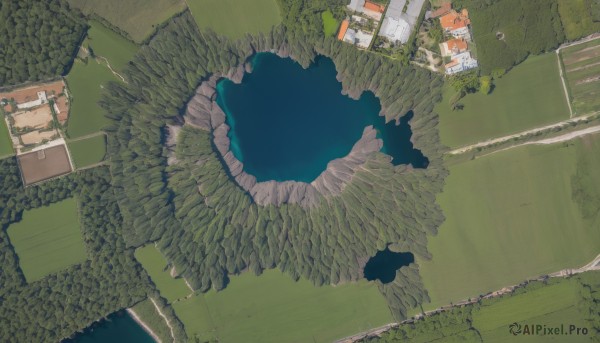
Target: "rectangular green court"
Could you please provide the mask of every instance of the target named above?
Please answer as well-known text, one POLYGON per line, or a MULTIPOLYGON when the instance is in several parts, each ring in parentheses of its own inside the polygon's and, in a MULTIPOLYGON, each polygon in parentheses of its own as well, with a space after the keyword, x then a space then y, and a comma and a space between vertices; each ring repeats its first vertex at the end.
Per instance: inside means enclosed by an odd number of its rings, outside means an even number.
POLYGON ((82 168, 102 162, 106 154, 106 138, 104 134, 100 134, 89 138, 68 142, 68 147, 72 158, 76 168, 82 168))
POLYGON ((82 236, 78 215, 77 201, 74 197, 54 204, 30 210, 24 212, 21 221, 11 224, 7 230, 11 242, 19 259, 19 265, 25 276, 27 282, 32 282, 40 279, 49 274, 55 273, 72 265, 83 262, 87 257, 86 251, 82 236))
MULTIPOLYGON (((600 140, 600 134, 573 140, 567 144, 560 143, 542 146, 528 146, 516 148, 450 166, 444 189, 437 199, 446 218, 437 235, 428 238, 428 248, 432 255, 431 261, 419 261, 421 274, 432 301, 425 309, 430 309, 487 293, 537 276, 567 268, 575 268, 590 262, 600 251, 600 232, 597 221, 584 220, 581 209, 573 199, 572 179, 577 169, 578 156, 594 156, 590 147, 594 141, 600 140)), ((592 172, 600 167, 594 161, 589 167, 592 172)))
POLYGON ((457 147, 507 135, 568 119, 570 115, 567 102, 559 74, 557 57, 555 53, 548 53, 543 55, 530 57, 525 61, 511 70, 501 78, 494 81, 495 86, 491 94, 487 95, 480 93, 467 94, 460 102, 464 105, 464 110, 452 111, 448 103, 455 93, 447 81, 445 88, 443 100, 436 106, 436 110, 440 115, 440 134, 442 143, 450 147, 457 147))
POLYGON ((183 279, 179 278, 178 279, 171 277, 170 273, 171 269, 168 265, 167 261, 160 251, 152 244, 149 244, 144 247, 136 249, 135 254, 136 259, 140 262, 160 292, 162 297, 166 298, 171 304, 177 300, 185 297, 193 292, 188 288, 183 279))
POLYGON ((8 129, 5 121, 3 115, 1 119, 0 117, 0 158, 9 156, 14 154, 14 152, 8 129))
POLYGON ((177 315, 183 323, 190 339, 197 337, 202 341, 237 342, 329 342, 376 327, 390 323, 394 321, 383 297, 374 283, 363 281, 341 285, 316 287, 306 280, 295 282, 287 275, 278 270, 269 270, 258 276, 248 273, 231 277, 231 281, 224 290, 217 292, 213 290, 173 304, 177 315))
POLYGON ((276 0, 255 0, 251 1, 243 0, 188 0, 187 3, 192 14, 198 26, 202 29, 211 29, 216 33, 234 39, 240 38, 248 33, 252 34, 256 34, 261 32, 266 33, 270 31, 272 27, 277 25, 281 22, 281 18, 278 5, 276 0))

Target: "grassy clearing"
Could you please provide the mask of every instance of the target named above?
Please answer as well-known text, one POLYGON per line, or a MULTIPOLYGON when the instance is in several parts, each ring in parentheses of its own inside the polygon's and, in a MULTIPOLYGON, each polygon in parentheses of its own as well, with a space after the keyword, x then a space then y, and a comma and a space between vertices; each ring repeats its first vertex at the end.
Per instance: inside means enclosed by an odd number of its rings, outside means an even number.
POLYGON ((488 95, 477 93, 468 95, 459 101, 464 105, 464 109, 459 111, 452 111, 448 103, 455 93, 450 86, 445 85, 444 99, 438 104, 436 109, 440 115, 440 131, 442 143, 451 147, 458 147, 540 126, 569 118, 569 111, 560 79, 556 54, 550 53, 529 58, 500 79, 495 81, 496 86, 492 93, 488 95))
POLYGON ((564 49, 560 53, 570 94, 574 114, 581 115, 600 110, 600 39, 589 42, 564 49))
POLYGON ((80 168, 92 165, 101 162, 104 158, 106 154, 106 139, 104 135, 100 135, 89 138, 68 143, 68 147, 72 158, 76 168, 80 168))
POLYGON ((188 0, 187 3, 194 18, 199 27, 203 29, 209 28, 217 33, 233 39, 239 38, 249 33, 269 32, 273 26, 277 25, 281 22, 281 18, 276 0, 256 0, 252 1, 240 0, 188 0))
POLYGON ((156 26, 167 20, 175 14, 184 10, 186 6, 184 0, 129 0, 125 1, 115 0, 105 0, 101 1, 89 0, 68 0, 70 5, 81 10, 86 14, 95 14, 107 20, 108 22, 126 32, 134 41, 141 42, 154 32, 156 26))
POLYGON ((559 13, 563 28, 567 40, 572 41, 600 30, 600 22, 595 21, 590 10, 590 5, 593 0, 557 0, 559 13))
POLYGON ((3 116, 0 115, 0 158, 3 157, 14 154, 14 152, 8 129, 5 121, 3 116))
POLYGON ((91 21, 87 36, 83 44, 86 47, 91 47, 93 50, 96 56, 101 56, 105 58, 109 61, 112 68, 118 70, 122 70, 125 66, 133 57, 137 51, 138 47, 136 45, 125 39, 113 31, 96 21, 91 21))
POLYGON ((184 324, 189 337, 197 336, 204 340, 216 339, 220 342, 326 342, 394 321, 383 297, 374 283, 362 282, 332 287, 314 287, 309 281, 303 280, 295 282, 278 270, 268 270, 258 277, 249 273, 233 277, 230 284, 221 292, 212 291, 173 304, 175 311, 184 324))
MULTIPOLYGON (((564 337, 536 336, 524 336, 514 337, 508 330, 509 325, 515 322, 522 324, 538 324, 550 327, 573 324, 582 327, 589 327, 586 323, 582 312, 577 305, 580 299, 581 284, 575 279, 551 280, 552 284, 528 291, 524 293, 483 303, 480 309, 473 312, 473 325, 479 332, 485 342, 504 342, 511 340, 533 342, 564 341, 564 337)), ((569 336, 568 342, 589 341, 589 337, 583 337, 569 336)))
POLYGON ((27 281, 32 282, 40 279, 49 274, 54 273, 86 259, 86 253, 79 224, 76 199, 72 198, 47 206, 25 211, 21 221, 10 225, 8 229, 8 234, 18 256, 20 267, 24 274, 27 281))
POLYGON ((155 246, 151 244, 136 250, 135 255, 136 259, 140 262, 151 278, 163 297, 172 303, 179 299, 183 298, 190 294, 191 290, 188 288, 183 279, 176 279, 170 276, 171 267, 165 258, 155 246))
MULTIPOLYGON (((576 173, 578 152, 586 143, 581 138, 569 143, 515 148, 451 166, 443 193, 438 196, 438 201, 444 212, 446 220, 435 237, 430 237, 428 247, 433 256, 432 261, 419 261, 422 276, 432 301, 426 308, 432 308, 489 292, 534 276, 583 265, 597 255, 600 250, 600 233, 597 222, 590 222, 583 219, 581 210, 572 198, 572 176, 576 173)), ((589 136, 597 140, 600 136, 589 136)))
POLYGON ((98 104, 99 99, 100 100, 103 86, 109 82, 117 80, 107 67, 89 58, 87 64, 78 60, 76 60, 66 79, 72 98, 70 110, 70 116, 67 126, 67 134, 71 139, 94 133, 100 130, 110 122, 104 115, 103 109, 98 104))
POLYGON ((151 300, 147 299, 137 304, 132 308, 142 321, 148 325, 156 335, 160 338, 162 342, 172 342, 172 338, 170 332, 170 330, 165 321, 159 314, 156 310, 151 300))
MULTIPOLYGON (((66 79, 72 98, 67 133, 71 139, 94 133, 100 130, 109 123, 98 103, 101 97, 102 87, 110 81, 122 81, 119 77, 113 74, 103 60, 96 60, 88 57, 86 63, 76 60, 66 79)), ((113 69, 118 70, 122 69, 133 56, 137 50, 136 46, 97 22, 93 21, 83 46, 91 46, 94 53, 107 59, 113 69)))
POLYGON ((337 32, 339 24, 339 23, 333 16, 332 12, 328 10, 323 12, 322 11, 321 15, 323 23, 323 28, 325 36, 334 36, 337 32))

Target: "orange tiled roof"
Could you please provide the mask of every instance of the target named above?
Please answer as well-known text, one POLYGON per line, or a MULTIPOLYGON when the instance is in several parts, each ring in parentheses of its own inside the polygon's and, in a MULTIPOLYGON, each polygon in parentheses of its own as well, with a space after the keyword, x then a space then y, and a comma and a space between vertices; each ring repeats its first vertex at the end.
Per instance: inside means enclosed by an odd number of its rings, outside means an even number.
POLYGON ((460 52, 468 49, 468 45, 467 42, 463 39, 451 39, 444 43, 446 44, 449 51, 453 51, 456 50, 460 52))
POLYGON ((441 17, 440 18, 440 23, 443 29, 452 31, 461 28, 465 27, 470 24, 470 20, 468 17, 468 11, 466 16, 462 13, 460 14, 455 11, 451 11, 451 12, 441 17))
POLYGON ((380 4, 374 3, 367 0, 366 2, 365 0, 364 8, 370 10, 375 11, 381 13, 383 13, 385 9, 385 6, 380 4))
POLYGON ((436 18, 448 13, 449 12, 451 11, 452 7, 452 6, 450 2, 446 2, 441 5, 441 7, 432 12, 431 15, 432 18, 436 18))
POLYGON ((455 59, 452 60, 447 64, 445 66, 446 69, 453 67, 459 64, 459 61, 455 59))
POLYGON ((338 40, 343 40, 344 37, 347 30, 349 26, 349 21, 345 19, 342 22, 337 36, 338 40))

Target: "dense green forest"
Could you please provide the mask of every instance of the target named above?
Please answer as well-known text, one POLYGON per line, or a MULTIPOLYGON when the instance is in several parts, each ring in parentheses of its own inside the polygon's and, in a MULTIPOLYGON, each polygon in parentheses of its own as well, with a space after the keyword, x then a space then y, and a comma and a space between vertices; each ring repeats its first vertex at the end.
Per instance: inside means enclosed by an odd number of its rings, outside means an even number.
POLYGON ((43 80, 62 75, 66 72, 72 61, 86 28, 85 21, 63 1, 9 0, 2 0, 0 4, 0 85, 4 86, 17 84, 22 82, 43 80))
MULTIPOLYGON (((134 258, 132 249, 127 249, 121 235, 122 222, 110 182, 110 176, 107 166, 73 174, 36 186, 24 189, 21 184, 17 161, 13 158, 0 160, 0 258, 0 342, 55 342, 67 337, 115 311, 132 305, 150 295, 158 298, 158 293, 148 281, 149 277, 134 258), (79 204, 83 235, 89 259, 84 262, 30 284, 26 283, 6 234, 6 227, 11 223, 19 220, 24 210, 51 204, 74 196, 79 204)), ((185 337, 182 326, 176 319, 172 319, 181 337, 185 337)))
MULTIPOLYGON (((142 48, 126 72, 129 85, 112 83, 108 88, 109 95, 101 101, 113 123, 109 127, 109 150, 113 180, 125 224, 123 234, 129 246, 139 246, 150 241, 158 241, 159 247, 196 289, 205 291, 212 287, 218 290, 227 286, 227 276, 249 270, 258 274, 264 269, 278 267, 295 278, 304 277, 318 285, 339 283, 362 278, 362 267, 367 259, 390 244, 392 249, 411 252, 424 258, 429 257, 426 247, 426 234, 434 234, 443 217, 435 201, 447 172, 443 165, 433 106, 440 98, 441 78, 427 71, 399 65, 386 58, 361 52, 332 38, 322 38, 321 31, 288 30, 285 26, 274 29, 270 34, 249 37, 233 42, 208 31, 199 32, 190 15, 186 13, 175 19, 142 48), (225 73, 247 60, 254 52, 271 50, 288 53, 305 67, 319 54, 333 58, 346 91, 355 95, 370 89, 380 98, 388 119, 396 119, 411 110, 416 114, 411 122, 415 146, 423 151, 432 162, 427 170, 415 170, 406 166, 394 167, 384 154, 375 154, 366 166, 367 172, 359 173, 341 196, 329 199, 316 208, 308 210, 295 205, 259 207, 228 175, 219 157, 213 150, 208 132, 185 128, 181 134, 177 148, 178 163, 167 168, 165 142, 166 124, 181 124, 185 105, 199 83, 214 73, 225 73)), ((415 306, 427 298, 420 280, 417 265, 402 269, 396 282, 380 286, 398 318, 404 317, 407 309, 415 306)))
POLYGON ((488 74, 495 69, 508 69, 521 62, 530 54, 537 54, 554 49, 565 40, 562 26, 558 11, 558 3, 554 0, 530 0, 526 1, 516 0, 457 0, 453 6, 468 8, 472 23, 471 24, 477 49, 477 55, 483 74, 488 74))

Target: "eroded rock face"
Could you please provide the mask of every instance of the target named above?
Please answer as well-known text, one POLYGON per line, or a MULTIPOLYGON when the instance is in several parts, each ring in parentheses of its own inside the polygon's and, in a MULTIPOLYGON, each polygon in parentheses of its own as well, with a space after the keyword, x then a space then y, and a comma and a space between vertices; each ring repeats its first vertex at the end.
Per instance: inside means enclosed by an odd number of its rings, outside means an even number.
MULTIPOLYGON (((286 203, 298 204, 304 207, 310 207, 316 205, 324 198, 341 194, 345 187, 351 180, 354 174, 367 160, 370 154, 381 150, 383 144, 382 140, 376 137, 377 133, 373 126, 369 126, 364 129, 362 136, 355 144, 347 156, 330 161, 324 171, 311 183, 292 181, 277 182, 273 181, 257 182, 256 177, 247 173, 243 169, 243 163, 237 159, 230 150, 229 127, 225 122, 225 114, 216 101, 216 84, 219 79, 226 77, 236 83, 241 83, 244 73, 252 70, 251 65, 245 64, 232 69, 225 76, 218 74, 214 75, 198 87, 195 94, 189 102, 184 116, 185 124, 213 133, 213 141, 220 155, 230 174, 239 185, 250 194, 255 202, 260 205, 280 205, 286 203)), ((173 151, 177 133, 181 127, 168 127, 167 144, 168 151, 173 151)), ((288 49, 284 46, 275 52, 281 57, 289 57, 288 49)), ((176 158, 169 153, 169 164, 176 163, 176 158)), ((351 92, 350 97, 361 97, 355 92, 351 92)))

